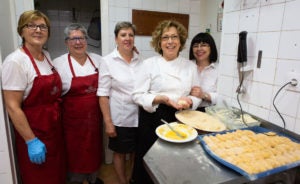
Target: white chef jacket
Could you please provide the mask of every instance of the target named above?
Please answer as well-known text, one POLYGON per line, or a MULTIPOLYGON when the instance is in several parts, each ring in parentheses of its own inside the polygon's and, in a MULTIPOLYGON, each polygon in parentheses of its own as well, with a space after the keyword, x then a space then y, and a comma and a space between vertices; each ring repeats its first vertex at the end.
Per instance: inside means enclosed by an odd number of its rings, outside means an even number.
POLYGON ((198 70, 198 74, 201 88, 202 88, 203 92, 207 93, 210 95, 211 99, 211 103, 203 100, 199 106, 200 107, 206 107, 211 105, 215 105, 217 102, 218 95, 217 91, 218 73, 218 67, 217 63, 211 63, 210 65, 206 67, 201 71, 198 70))
POLYGON ((126 62, 119 53, 117 49, 116 49, 108 55, 104 57, 104 61, 101 63, 100 70, 98 87, 97 94, 99 96, 109 96, 110 109, 112 121, 115 126, 126 127, 138 127, 138 105, 134 103, 131 97, 133 90, 134 86, 134 82, 137 78, 136 74, 141 68, 141 61, 138 55, 135 53, 130 63, 126 62))
POLYGON ((160 95, 164 95, 168 96, 172 100, 177 101, 180 97, 184 96, 188 96, 192 99, 193 103, 192 109, 196 109, 200 103, 201 99, 189 95, 192 87, 195 86, 199 86, 199 83, 196 64, 189 60, 179 57, 171 61, 167 61, 161 56, 156 56, 149 58, 143 62, 143 67, 141 71, 138 75, 136 80, 134 93, 133 94, 133 100, 138 104, 142 106, 146 111, 150 112, 155 112, 159 105, 152 105, 155 96, 160 95))
MULTIPOLYGON (((61 77, 62 83, 62 95, 66 94, 70 89, 73 76, 69 65, 68 58, 68 53, 65 54, 53 60, 54 65, 61 77)), ((102 58, 100 55, 92 53, 87 53, 88 55, 91 59, 95 66, 94 67, 88 58, 87 58, 85 63, 83 64, 85 65, 81 65, 71 56, 70 55, 72 65, 76 76, 84 76, 91 75, 96 73, 95 69, 95 67, 98 68, 101 62, 102 62, 102 58)))
MULTIPOLYGON (((25 99, 26 99, 30 92, 31 91, 34 79, 37 75, 37 74, 31 61, 27 54, 23 52, 19 48, 13 52, 6 57, 3 63, 2 70, 2 88, 5 90, 9 90, 24 91, 23 101, 25 99)), ((37 61, 35 58, 35 62, 41 74, 42 75, 48 75, 53 73, 51 69, 52 69, 45 57, 43 61, 37 61)), ((51 64, 51 59, 49 54, 47 51, 43 50, 43 52, 51 64)))

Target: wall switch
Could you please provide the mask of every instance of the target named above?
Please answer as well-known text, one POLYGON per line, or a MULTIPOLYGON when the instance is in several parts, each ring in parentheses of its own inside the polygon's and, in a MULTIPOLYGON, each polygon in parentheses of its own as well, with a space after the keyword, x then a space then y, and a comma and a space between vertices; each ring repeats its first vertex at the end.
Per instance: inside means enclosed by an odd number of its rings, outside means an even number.
POLYGON ((293 80, 291 79, 296 79, 297 83, 297 85, 296 86, 290 85, 288 85, 287 90, 296 92, 300 92, 300 73, 294 71, 290 71, 289 73, 288 71, 287 78, 287 82, 289 82, 293 80))

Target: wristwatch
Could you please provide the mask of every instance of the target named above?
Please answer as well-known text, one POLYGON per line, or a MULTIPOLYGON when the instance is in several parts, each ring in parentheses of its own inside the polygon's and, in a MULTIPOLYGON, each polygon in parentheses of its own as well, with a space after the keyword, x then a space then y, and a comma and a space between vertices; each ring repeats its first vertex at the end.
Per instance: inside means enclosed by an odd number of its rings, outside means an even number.
POLYGON ((204 95, 203 100, 207 101, 209 97, 207 93, 204 93, 204 95))

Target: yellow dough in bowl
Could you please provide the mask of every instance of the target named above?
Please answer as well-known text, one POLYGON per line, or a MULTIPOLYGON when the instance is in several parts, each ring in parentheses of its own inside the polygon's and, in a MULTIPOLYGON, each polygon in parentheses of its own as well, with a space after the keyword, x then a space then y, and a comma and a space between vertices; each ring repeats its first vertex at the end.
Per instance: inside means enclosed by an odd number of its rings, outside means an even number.
POLYGON ((156 131, 161 138, 171 141, 178 142, 184 142, 190 140, 192 140, 198 135, 196 130, 192 127, 187 125, 175 122, 171 123, 169 123, 170 126, 182 136, 182 137, 179 136, 167 126, 166 125, 162 125, 158 127, 156 131))
POLYGON ((176 131, 183 137, 179 137, 176 133, 171 130, 168 131, 163 135, 167 138, 177 140, 183 140, 187 138, 187 134, 181 131, 177 130, 176 131))

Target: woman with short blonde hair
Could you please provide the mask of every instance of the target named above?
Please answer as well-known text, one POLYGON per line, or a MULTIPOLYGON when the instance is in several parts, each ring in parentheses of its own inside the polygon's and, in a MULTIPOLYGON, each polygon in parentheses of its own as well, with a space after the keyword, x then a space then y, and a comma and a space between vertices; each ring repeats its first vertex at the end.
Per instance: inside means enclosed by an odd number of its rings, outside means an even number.
POLYGON ((66 176, 65 167, 65 156, 62 126, 61 120, 60 97, 62 86, 61 78, 54 68, 49 53, 43 47, 50 35, 50 22, 46 15, 37 10, 30 10, 21 14, 18 24, 17 30, 22 39, 22 46, 6 57, 2 69, 2 83, 5 105, 15 130, 15 137, 18 162, 21 178, 23 184, 58 184, 65 183, 66 176))

